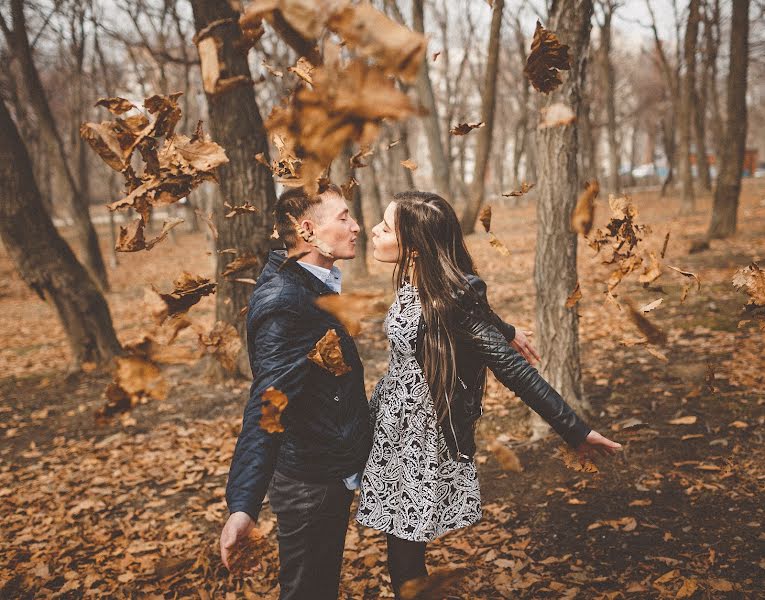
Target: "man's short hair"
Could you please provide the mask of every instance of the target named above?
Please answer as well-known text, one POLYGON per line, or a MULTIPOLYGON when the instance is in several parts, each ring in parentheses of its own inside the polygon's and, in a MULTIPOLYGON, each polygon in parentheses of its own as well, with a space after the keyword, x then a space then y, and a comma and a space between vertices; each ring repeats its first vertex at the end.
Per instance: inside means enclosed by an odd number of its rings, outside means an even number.
POLYGON ((310 194, 302 187, 289 188, 282 193, 277 200, 274 207, 275 227, 280 239, 284 242, 287 249, 291 249, 297 246, 298 240, 296 229, 288 214, 292 216, 299 221, 322 202, 324 196, 330 194, 335 194, 342 196, 342 190, 335 184, 330 184, 316 194, 310 194))

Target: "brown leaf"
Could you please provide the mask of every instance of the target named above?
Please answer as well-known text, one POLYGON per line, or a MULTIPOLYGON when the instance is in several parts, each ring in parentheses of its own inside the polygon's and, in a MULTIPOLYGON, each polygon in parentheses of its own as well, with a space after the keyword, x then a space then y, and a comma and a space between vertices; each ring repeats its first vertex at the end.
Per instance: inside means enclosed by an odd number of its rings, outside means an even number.
POLYGON ((123 356, 115 359, 116 365, 116 372, 115 383, 121 387, 131 398, 134 404, 138 398, 146 396, 158 400, 164 400, 167 395, 168 387, 167 383, 162 377, 159 367, 151 361, 139 356, 123 356))
POLYGON ((217 228, 214 223, 212 218, 212 214, 205 214, 199 208, 195 209, 195 214, 207 224, 213 236, 214 241, 218 239, 218 232, 217 228))
POLYGON ((599 191, 599 185, 597 181, 593 180, 585 184, 585 190, 580 194, 575 208, 571 216, 571 230, 585 236, 589 234, 591 230, 594 218, 595 199, 597 198, 599 191))
POLYGON ((501 254, 504 256, 510 256, 510 251, 501 240, 500 240, 492 233, 490 233, 489 243, 493 247, 501 254))
POLYGON ((577 119, 572 109, 563 103, 557 102, 540 109, 541 117, 538 127, 540 129, 565 126, 572 123, 577 119))
POLYGON ((569 70, 570 66, 568 53, 569 49, 568 45, 561 45, 555 34, 547 30, 537 21, 535 32, 532 41, 531 49, 524 70, 524 74, 538 91, 548 94, 562 83, 559 74, 559 70, 569 70))
POLYGON ((447 596, 455 595, 455 589, 458 585, 469 573, 469 569, 465 568, 457 568, 453 569, 442 569, 433 572, 429 575, 404 582, 400 590, 400 595, 403 600, 441 600, 447 596))
POLYGON ((562 460, 567 468, 580 472, 591 473, 595 473, 599 472, 597 465, 588 457, 586 457, 583 462, 576 451, 567 446, 561 445, 558 449, 558 455, 562 460))
POLYGON ((648 285, 660 277, 662 273, 661 265, 654 252, 650 251, 648 255, 649 264, 644 267, 643 273, 638 278, 639 282, 648 285))
POLYGON ((344 360, 340 343, 340 339, 335 329, 329 329, 325 335, 319 340, 307 356, 314 363, 330 372, 336 376, 341 376, 351 371, 351 368, 346 364, 344 360))
POLYGON ((491 230, 492 209, 490 205, 486 205, 481 211, 479 215, 479 220, 487 233, 491 230))
POLYGON ((418 164, 410 159, 407 159, 403 161, 402 160, 400 164, 410 171, 414 171, 418 169, 418 164))
POLYGON ((109 98, 102 98, 98 99, 94 106, 101 106, 107 108, 112 114, 121 115, 124 113, 136 108, 134 104, 124 98, 118 97, 111 97, 109 98))
POLYGON ((664 298, 660 298, 653 301, 641 307, 639 310, 642 313, 646 313, 656 309, 662 304, 664 298))
POLYGON ((502 469, 505 471, 519 472, 523 472, 523 467, 518 456, 512 449, 501 443, 495 442, 490 447, 502 469))
POLYGON ((698 588, 698 584, 694 578, 684 578, 683 583, 680 588, 676 594, 675 598, 677 599, 690 598, 696 592, 698 588))
POLYGON ((460 123, 450 129, 449 133, 456 136, 463 136, 467 134, 474 129, 480 128, 486 125, 484 122, 477 122, 475 123, 460 123))
POLYGON ((288 398, 284 393, 271 386, 263 393, 262 398, 264 402, 260 422, 260 427, 269 433, 283 432, 284 428, 280 420, 281 415, 288 404, 288 398))
POLYGON ((676 425, 691 425, 697 423, 697 416, 693 415, 689 415, 687 416, 679 417, 668 421, 669 424, 676 425))
POLYGON ((151 250, 156 244, 165 239, 171 229, 184 221, 179 218, 172 218, 168 221, 164 221, 162 229, 159 235, 151 240, 145 242, 144 235, 144 223, 142 217, 130 223, 127 227, 120 226, 120 231, 115 250, 123 252, 133 252, 143 250, 151 250))
POLYGON ((565 304, 565 308, 572 308, 581 300, 582 296, 579 282, 577 281, 576 285, 574 289, 568 297, 565 304))
POLYGON ((666 251, 667 249, 670 236, 670 231, 668 231, 665 236, 660 256, 663 260, 665 257, 666 251))
POLYGON ((765 273, 756 262, 752 262, 749 266, 737 270, 731 282, 735 288, 745 293, 750 297, 747 305, 758 306, 765 306, 765 273))
POLYGON ((225 216, 225 218, 231 218, 237 215, 246 214, 259 213, 261 212, 259 208, 253 205, 246 203, 242 205, 236 206, 229 205, 227 202, 223 205, 230 210, 225 216))
POLYGON ((274 68, 267 63, 266 63, 265 59, 263 59, 261 64, 270 74, 274 76, 279 78, 283 77, 283 72, 274 68))
POLYGON ((239 274, 243 271, 253 269, 259 269, 262 265, 262 258, 255 256, 240 256, 228 263, 222 273, 222 276, 229 277, 234 274, 239 274))
POLYGON ((203 89, 208 94, 215 94, 218 82, 220 78, 221 70, 218 54, 218 46, 215 36, 208 36, 198 41, 197 46, 200 59, 200 64, 202 76, 203 89))
POLYGON ((700 280, 698 276, 692 272, 684 271, 676 267, 669 265, 665 265, 669 268, 690 279, 684 286, 681 292, 681 304, 685 300, 692 286, 695 280, 697 291, 699 291, 701 286, 700 280))
POLYGON ((309 84, 313 84, 312 75, 311 75, 315 67, 306 57, 299 57, 295 66, 289 67, 288 71, 293 73, 301 79, 309 84))
POLYGON ((199 333, 199 341, 206 353, 211 354, 216 357, 223 368, 230 373, 235 373, 237 370, 237 362, 242 346, 242 341, 235 327, 229 323, 218 321, 215 324, 209 334, 199 333))
POLYGON ((333 257, 332 248, 313 233, 310 233, 303 228, 298 220, 294 216, 289 213, 286 213, 295 227, 298 234, 302 239, 316 248, 323 256, 331 258, 333 257))
POLYGON ((332 294, 327 294, 317 297, 313 302, 321 309, 336 317, 350 335, 355 336, 361 331, 361 320, 368 317, 385 315, 388 309, 388 305, 383 299, 383 294, 376 292, 352 292, 354 293, 332 294))
POLYGON ((528 183, 524 181, 521 185, 521 187, 519 190, 515 190, 508 193, 501 194, 505 197, 514 197, 521 196, 525 194, 532 189, 536 185, 533 183, 528 183))
POLYGON ((364 159, 374 154, 372 150, 366 147, 363 147, 356 153, 351 157, 350 161, 350 165, 351 169, 367 167, 369 164, 364 162, 364 159))
POLYGON ((637 310, 634 307, 631 302, 627 302, 629 313, 631 319, 648 341, 649 344, 659 345, 663 345, 668 341, 665 333, 653 324, 637 310))
POLYGON ((214 293, 216 288, 216 283, 212 282, 207 278, 200 276, 194 276, 189 273, 184 271, 174 282, 174 288, 172 292, 166 293, 157 292, 160 296, 167 306, 166 316, 172 316, 177 314, 184 313, 192 306, 199 302, 202 297, 214 293))

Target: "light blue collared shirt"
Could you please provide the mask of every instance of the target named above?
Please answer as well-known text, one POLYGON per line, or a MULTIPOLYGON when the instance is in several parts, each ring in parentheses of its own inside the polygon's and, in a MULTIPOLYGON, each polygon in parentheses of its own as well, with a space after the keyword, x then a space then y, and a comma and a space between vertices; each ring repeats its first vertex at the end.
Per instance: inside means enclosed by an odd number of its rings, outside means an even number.
MULTIPOLYGON (((330 289, 339 294, 341 292, 342 274, 339 268, 333 265, 331 269, 327 269, 323 267, 299 261, 297 263, 327 285, 330 289)), ((360 488, 361 472, 350 475, 342 480, 348 490, 354 490, 360 488)))

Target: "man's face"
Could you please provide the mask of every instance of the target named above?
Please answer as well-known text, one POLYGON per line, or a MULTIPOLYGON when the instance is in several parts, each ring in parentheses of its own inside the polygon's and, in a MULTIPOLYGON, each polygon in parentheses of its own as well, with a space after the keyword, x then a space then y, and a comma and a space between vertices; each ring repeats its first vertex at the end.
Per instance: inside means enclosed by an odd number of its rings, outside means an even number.
POLYGON ((351 259, 355 257, 356 247, 356 239, 360 229, 357 222, 351 217, 349 209, 344 198, 340 195, 330 192, 322 195, 322 203, 313 209, 314 216, 312 220, 314 235, 331 247, 334 259, 351 259))

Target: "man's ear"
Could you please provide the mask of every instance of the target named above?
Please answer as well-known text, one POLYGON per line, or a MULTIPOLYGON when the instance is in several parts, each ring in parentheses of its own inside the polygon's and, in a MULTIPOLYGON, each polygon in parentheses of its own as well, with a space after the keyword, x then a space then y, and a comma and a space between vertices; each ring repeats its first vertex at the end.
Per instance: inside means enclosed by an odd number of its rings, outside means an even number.
POLYGON ((300 223, 301 228, 309 235, 313 235, 314 231, 315 224, 312 220, 308 219, 303 219, 300 223))

